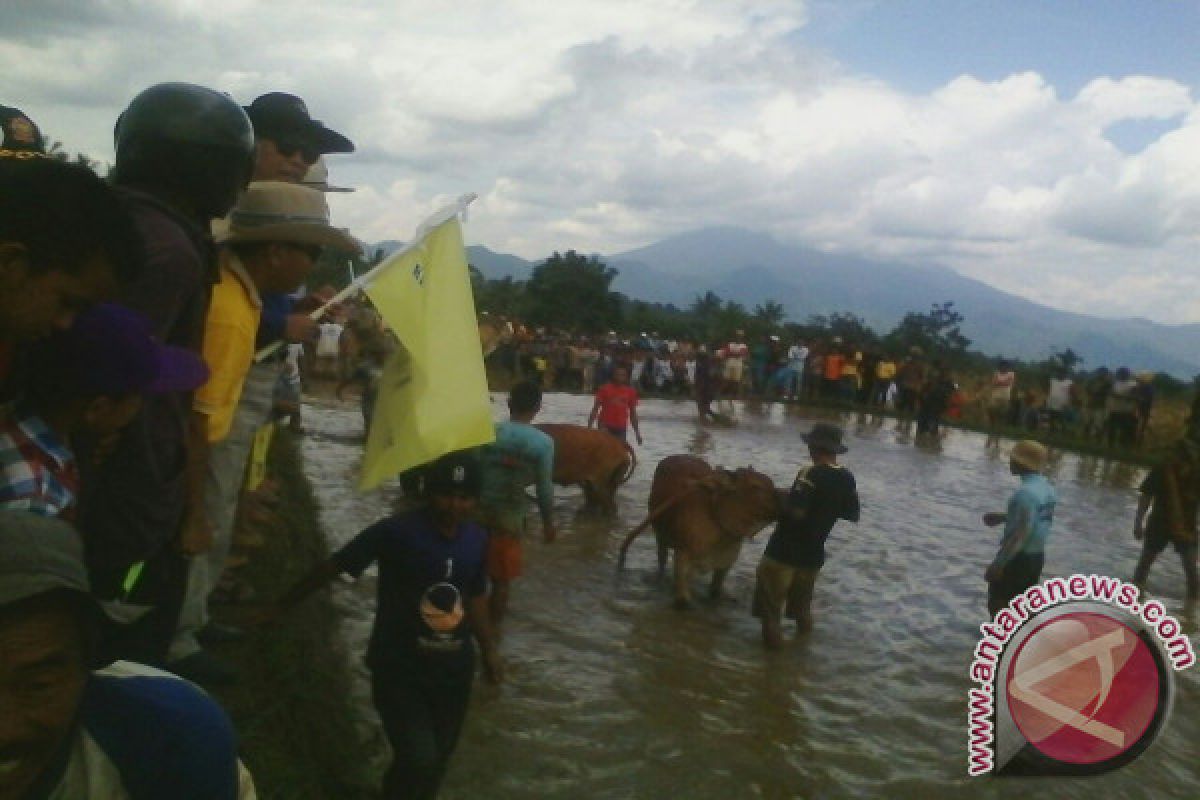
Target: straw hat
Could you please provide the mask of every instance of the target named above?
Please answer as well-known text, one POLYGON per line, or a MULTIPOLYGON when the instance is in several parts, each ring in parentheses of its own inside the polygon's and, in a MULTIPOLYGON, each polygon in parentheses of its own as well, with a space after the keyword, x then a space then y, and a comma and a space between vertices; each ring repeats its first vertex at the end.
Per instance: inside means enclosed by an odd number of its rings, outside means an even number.
POLYGON ((223 244, 263 242, 276 242, 317 245, 355 253, 362 251, 360 244, 345 231, 331 226, 328 205, 322 192, 296 184, 274 181, 252 182, 239 198, 224 227, 218 234, 218 240, 223 244))
POLYGON ((1010 459, 1017 464, 1035 472, 1041 472, 1044 468, 1048 458, 1047 448, 1034 440, 1021 440, 1013 448, 1010 454, 1010 459))

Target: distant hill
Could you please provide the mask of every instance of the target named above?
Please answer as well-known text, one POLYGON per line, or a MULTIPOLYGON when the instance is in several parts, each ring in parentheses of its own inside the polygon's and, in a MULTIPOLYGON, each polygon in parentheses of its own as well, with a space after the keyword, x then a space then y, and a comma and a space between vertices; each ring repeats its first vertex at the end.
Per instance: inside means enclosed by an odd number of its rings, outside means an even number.
MULTIPOLYGON (((952 301, 965 317, 964 334, 972 340, 972 347, 990 354, 1038 360, 1068 346, 1082 355, 1088 368, 1104 365, 1157 370, 1188 378, 1200 372, 1200 325, 1162 325, 1142 319, 1109 319, 1057 310, 1002 291, 944 267, 879 261, 854 255, 832 254, 802 246, 786 245, 765 234, 734 227, 712 227, 684 233, 638 249, 601 258, 620 271, 613 288, 634 299, 688 306, 696 296, 708 290, 749 307, 770 300, 782 303, 791 319, 801 321, 811 315, 845 311, 856 313, 880 333, 888 331, 909 311, 927 311, 933 303, 952 301)), ((468 248, 468 258, 487 278, 527 279, 535 263, 477 245, 468 248)), ((389 252, 400 246, 397 241, 377 244, 389 252)))

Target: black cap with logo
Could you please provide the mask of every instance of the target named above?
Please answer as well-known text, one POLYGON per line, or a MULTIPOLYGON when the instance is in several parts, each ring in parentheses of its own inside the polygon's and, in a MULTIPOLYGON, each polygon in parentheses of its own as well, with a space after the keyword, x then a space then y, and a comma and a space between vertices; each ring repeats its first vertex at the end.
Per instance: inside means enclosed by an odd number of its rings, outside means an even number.
POLYGON ((424 491, 429 495, 441 495, 456 494, 477 497, 481 488, 481 470, 478 460, 472 451, 463 450, 446 454, 423 468, 424 491))
POLYGON ((34 122, 20 110, 16 108, 0 105, 0 130, 3 136, 0 146, 6 150, 41 153, 45 153, 45 144, 43 136, 34 122))

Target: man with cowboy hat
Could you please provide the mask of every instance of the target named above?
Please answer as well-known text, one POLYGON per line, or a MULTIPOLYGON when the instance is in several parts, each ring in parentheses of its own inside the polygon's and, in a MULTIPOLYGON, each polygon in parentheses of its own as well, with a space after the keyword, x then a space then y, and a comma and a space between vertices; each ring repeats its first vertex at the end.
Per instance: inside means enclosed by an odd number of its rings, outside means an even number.
POLYGON ((761 619, 763 640, 767 648, 776 649, 782 645, 781 623, 784 612, 797 622, 797 635, 812 629, 811 605, 817 575, 825 560, 825 542, 838 518, 857 523, 861 512, 853 474, 837 463, 837 456, 848 451, 842 442, 843 432, 837 425, 817 422, 810 432, 801 437, 808 446, 813 464, 800 470, 790 490, 782 500, 780 519, 769 541, 758 569, 753 609, 753 614, 761 619))
MULTIPOLYGON (((220 280, 214 289, 206 323, 203 354, 212 376, 196 394, 192 405, 198 424, 204 425, 210 445, 224 441, 232 432, 244 382, 252 364, 264 293, 284 293, 295 290, 307 278, 324 246, 355 253, 360 247, 351 235, 330 225, 328 205, 322 192, 291 183, 264 181, 252 183, 239 199, 219 237, 220 280)), ((230 549, 235 511, 245 465, 244 449, 214 447, 210 450, 204 490, 205 511, 213 526, 213 547, 190 559, 188 590, 176 635, 171 645, 169 667, 201 683, 216 683, 233 677, 217 660, 201 650, 194 634, 207 623, 206 602, 219 578, 230 549)), ((237 431, 237 436, 252 436, 252 431, 237 431)))
POLYGON ((988 583, 988 612, 994 615, 1016 597, 1039 581, 1044 561, 1045 543, 1051 531, 1057 498, 1056 492, 1043 473, 1048 457, 1046 448, 1034 440, 1022 440, 1015 445, 1010 455, 1010 472, 1020 478, 1021 484, 1010 499, 1005 513, 989 512, 983 516, 983 523, 990 527, 1004 524, 1004 531, 1001 548, 984 575, 988 583))

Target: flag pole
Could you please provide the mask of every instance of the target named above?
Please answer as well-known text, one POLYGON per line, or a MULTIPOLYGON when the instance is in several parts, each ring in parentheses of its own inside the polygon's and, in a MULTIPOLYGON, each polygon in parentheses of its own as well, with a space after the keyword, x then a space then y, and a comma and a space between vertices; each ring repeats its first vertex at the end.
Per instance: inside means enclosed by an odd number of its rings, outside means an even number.
MULTIPOLYGON (((413 238, 410 242, 396 251, 370 270, 354 279, 350 284, 308 315, 314 321, 324 316, 330 308, 362 290, 376 279, 382 272, 391 267, 393 263, 418 247, 428 233, 432 230, 460 215, 465 218, 467 208, 477 197, 477 193, 469 193, 461 196, 454 202, 438 210, 425 219, 417 228, 413 238)), ((278 350, 284 344, 281 339, 256 351, 254 361, 259 364, 278 350)))

